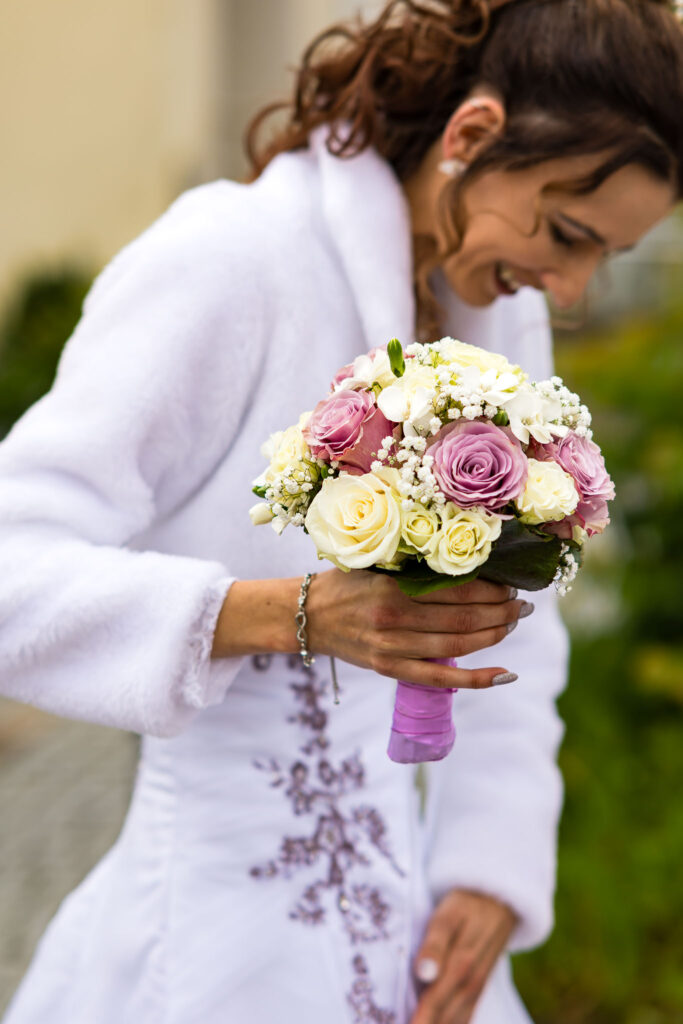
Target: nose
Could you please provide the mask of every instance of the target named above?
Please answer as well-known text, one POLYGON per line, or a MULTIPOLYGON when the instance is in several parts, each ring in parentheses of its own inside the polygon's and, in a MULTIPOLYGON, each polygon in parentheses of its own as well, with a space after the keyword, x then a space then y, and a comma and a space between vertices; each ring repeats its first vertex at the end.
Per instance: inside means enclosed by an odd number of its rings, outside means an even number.
POLYGON ((543 271, 539 276, 543 289, 549 293, 556 307, 560 309, 565 309, 570 307, 580 299, 584 293, 589 282, 601 260, 600 256, 591 257, 584 255, 580 260, 576 259, 543 271))

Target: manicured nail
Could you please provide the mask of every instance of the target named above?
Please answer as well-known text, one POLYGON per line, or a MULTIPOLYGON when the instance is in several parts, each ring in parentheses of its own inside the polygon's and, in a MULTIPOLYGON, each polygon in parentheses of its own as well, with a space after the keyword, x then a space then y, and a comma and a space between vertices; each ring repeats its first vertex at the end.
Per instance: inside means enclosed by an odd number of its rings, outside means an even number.
POLYGON ((506 673, 502 673, 496 676, 492 680, 492 685, 500 685, 510 683, 518 679, 518 675, 513 673, 508 672, 506 673))
POLYGON ((532 614, 536 606, 532 603, 524 602, 521 607, 520 612, 518 618, 520 619, 525 618, 532 614))
POLYGON ((517 620, 507 625, 507 632, 508 634, 512 632, 517 626, 518 625, 518 621, 517 620))
POLYGON ((434 959, 428 958, 423 958, 417 963, 416 970, 416 975, 419 980, 425 984, 429 984, 435 981, 439 973, 439 964, 434 959))
POLYGON ((518 594, 518 589, 514 587, 510 589, 510 595, 509 599, 511 600, 515 600, 517 598, 518 594))

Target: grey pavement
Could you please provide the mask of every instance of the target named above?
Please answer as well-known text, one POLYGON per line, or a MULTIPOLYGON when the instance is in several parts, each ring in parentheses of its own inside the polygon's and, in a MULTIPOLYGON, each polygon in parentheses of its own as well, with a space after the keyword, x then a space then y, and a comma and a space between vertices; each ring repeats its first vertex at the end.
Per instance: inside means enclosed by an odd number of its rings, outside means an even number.
POLYGON ((63 720, 0 698, 0 1017, 27 967, 38 939, 66 894, 77 885, 112 844, 119 833, 129 799, 137 757, 137 737, 116 730, 63 720))

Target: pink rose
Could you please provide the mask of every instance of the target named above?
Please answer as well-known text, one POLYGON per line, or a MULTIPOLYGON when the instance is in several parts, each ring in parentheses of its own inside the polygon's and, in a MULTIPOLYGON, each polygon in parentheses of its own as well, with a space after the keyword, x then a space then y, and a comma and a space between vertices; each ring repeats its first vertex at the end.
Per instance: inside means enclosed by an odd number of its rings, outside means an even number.
POLYGON ((528 472, 527 460, 519 443, 510 430, 487 422, 475 421, 461 421, 452 426, 448 426, 437 436, 437 440, 428 450, 434 461, 433 472, 444 494, 462 509, 480 505, 491 513, 518 496, 524 489, 528 472))
POLYGON ((366 391, 343 390, 335 393, 317 404, 303 432, 304 439, 314 455, 327 461, 339 461, 351 472, 364 473, 370 471, 372 461, 376 460, 378 450, 384 437, 391 436, 394 425, 377 409, 373 395, 366 391))
POLYGON ((610 522, 607 502, 615 497, 614 485, 607 471, 601 451, 594 442, 571 431, 559 442, 543 445, 536 445, 533 457, 546 461, 552 460, 558 462, 561 467, 573 477, 580 496, 580 501, 574 514, 553 526, 552 532, 564 537, 571 537, 574 524, 582 527, 590 534, 601 533, 610 522))

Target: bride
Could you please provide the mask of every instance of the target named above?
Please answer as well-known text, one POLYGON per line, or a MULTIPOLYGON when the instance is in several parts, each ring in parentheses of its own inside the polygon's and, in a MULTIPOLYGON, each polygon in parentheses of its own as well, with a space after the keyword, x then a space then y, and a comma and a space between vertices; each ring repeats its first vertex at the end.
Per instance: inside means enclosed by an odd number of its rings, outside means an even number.
POLYGON ((129 814, 115 846, 60 907, 5 1018, 5 1024, 520 1024, 530 1021, 511 981, 507 953, 542 943, 551 928, 560 780, 554 758, 563 731, 553 703, 565 679, 566 642, 553 599, 478 582, 417 599, 405 598, 386 577, 321 569, 307 593, 307 644, 318 660, 308 668, 300 658, 295 619, 303 575, 317 567, 304 534, 282 537, 250 526, 251 482, 261 469, 260 443, 315 403, 337 368, 373 346, 449 334, 502 353, 537 379, 553 372, 544 291, 562 308, 579 299, 596 267, 611 254, 631 247, 679 201, 683 183, 683 37, 673 12, 654 0, 518 0, 490 8, 486 0, 391 2, 374 22, 330 30, 306 51, 285 123, 260 142, 261 117, 250 135, 255 180, 247 186, 220 180, 187 193, 103 271, 89 295, 51 392, 27 413, 0 446, 0 685, 4 694, 60 714, 140 732, 142 753, 129 814), (424 809, 410 768, 389 762, 385 751, 395 679, 455 687, 456 747, 447 760, 429 767, 424 809), (338 658, 342 703, 333 705, 326 655, 338 658), (455 669, 427 661, 451 656, 465 660, 455 669))

